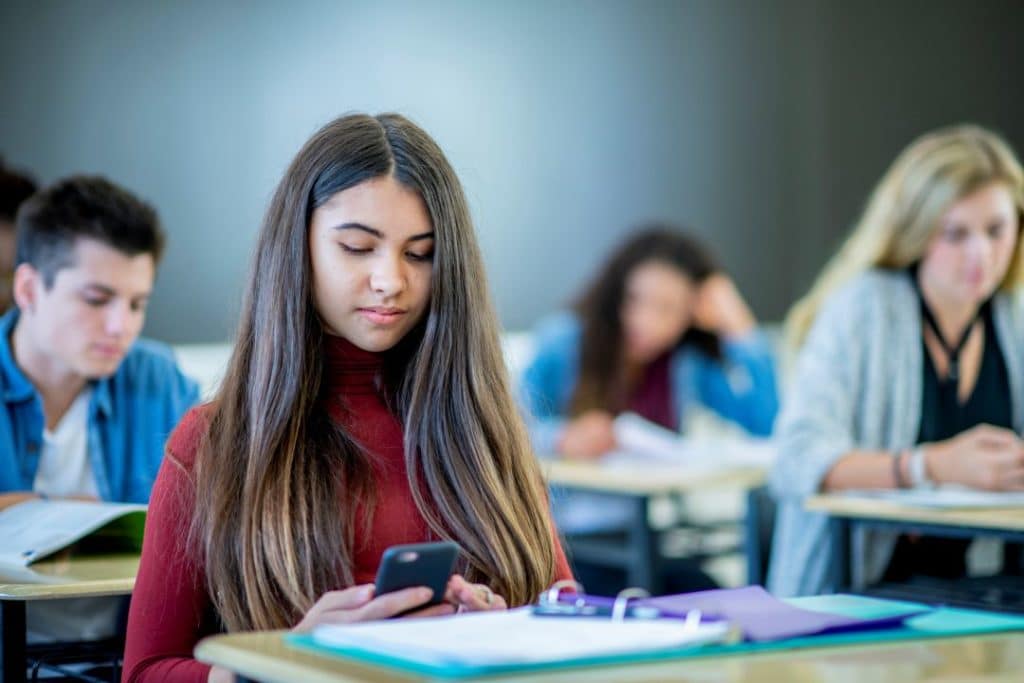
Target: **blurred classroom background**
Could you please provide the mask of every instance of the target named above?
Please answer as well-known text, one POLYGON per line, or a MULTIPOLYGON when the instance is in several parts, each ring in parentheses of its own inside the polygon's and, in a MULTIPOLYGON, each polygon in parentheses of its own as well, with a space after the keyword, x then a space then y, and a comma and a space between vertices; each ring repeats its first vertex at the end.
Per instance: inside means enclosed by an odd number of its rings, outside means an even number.
POLYGON ((1018 150, 1024 149, 1024 95, 1018 81, 1024 62, 1024 3, 1011 1, 853 2, 818 0, 647 2, 305 2, 171 2, 167 3, 8 1, 0 6, 1 153, 8 165, 31 172, 44 183, 73 172, 104 173, 156 204, 171 238, 144 333, 176 344, 225 341, 232 335, 251 247, 274 183, 301 142, 325 121, 346 110, 401 111, 425 126, 448 153, 470 197, 499 313, 507 329, 524 329, 571 298, 614 243, 645 219, 666 219, 690 226, 712 245, 762 320, 780 320, 854 222, 866 195, 898 150, 919 134, 940 125, 972 120, 1001 132, 1018 150))

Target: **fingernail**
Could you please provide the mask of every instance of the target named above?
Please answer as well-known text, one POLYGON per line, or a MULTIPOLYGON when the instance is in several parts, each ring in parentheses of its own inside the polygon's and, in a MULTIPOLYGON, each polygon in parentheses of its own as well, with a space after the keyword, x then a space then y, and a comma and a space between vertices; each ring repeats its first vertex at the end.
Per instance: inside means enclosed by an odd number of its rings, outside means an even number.
POLYGON ((373 594, 376 587, 372 584, 368 584, 361 589, 360 596, 365 599, 369 599, 373 594))
POLYGON ((433 590, 429 588, 420 588, 418 594, 421 599, 425 601, 430 599, 433 595, 433 590))

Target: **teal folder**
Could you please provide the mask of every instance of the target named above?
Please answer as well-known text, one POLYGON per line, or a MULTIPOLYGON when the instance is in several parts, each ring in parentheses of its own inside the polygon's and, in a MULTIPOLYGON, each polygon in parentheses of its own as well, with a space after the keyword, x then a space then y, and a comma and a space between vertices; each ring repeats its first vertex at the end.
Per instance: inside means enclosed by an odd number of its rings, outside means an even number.
POLYGON ((850 595, 830 595, 791 599, 786 601, 801 608, 830 613, 863 618, 877 618, 906 612, 908 608, 919 609, 924 613, 908 618, 900 627, 877 630, 817 635, 770 642, 746 642, 713 644, 627 654, 559 660, 551 662, 520 664, 469 665, 456 661, 440 663, 384 654, 361 648, 327 646, 317 641, 309 634, 290 634, 284 637, 290 646, 329 656, 338 656, 399 671, 445 679, 458 679, 502 674, 547 671, 590 666, 609 666, 634 663, 856 644, 889 643, 897 641, 973 635, 1024 630, 1024 616, 1020 616, 956 608, 932 608, 927 605, 850 595))

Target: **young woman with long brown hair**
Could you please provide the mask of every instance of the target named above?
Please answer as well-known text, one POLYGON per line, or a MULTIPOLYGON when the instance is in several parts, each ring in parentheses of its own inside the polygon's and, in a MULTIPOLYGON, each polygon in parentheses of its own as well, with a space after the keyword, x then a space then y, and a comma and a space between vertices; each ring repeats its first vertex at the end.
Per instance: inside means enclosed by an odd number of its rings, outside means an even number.
POLYGON ((551 523, 543 484, 511 394, 481 260, 462 188, 442 152, 425 132, 399 115, 345 116, 325 126, 304 145, 279 184, 261 230, 234 352, 216 400, 188 415, 168 442, 167 456, 152 495, 143 554, 129 619, 125 680, 215 680, 227 674, 190 659, 199 638, 219 630, 309 628, 319 623, 386 618, 428 602, 430 589, 411 589, 374 597, 371 583, 384 548, 396 544, 448 538, 461 546, 460 571, 449 583, 445 604, 418 612, 422 616, 526 604, 557 579, 571 577, 551 523))
MULTIPOLYGON (((656 223, 643 226, 614 250, 572 309, 544 320, 537 329, 536 354, 522 376, 522 397, 530 416, 534 447, 540 455, 556 455, 579 460, 597 460, 617 447, 612 425, 616 415, 627 410, 672 431, 683 430, 694 407, 706 408, 756 435, 770 434, 778 402, 772 352, 754 317, 735 286, 700 241, 671 225, 656 223)), ((630 520, 631 506, 608 496, 556 492, 554 509, 559 528, 568 535, 620 529, 630 520)), ((625 575, 576 564, 577 572, 588 592, 612 593, 621 586, 625 575)), ((695 589, 713 586, 712 580, 696 570, 670 584, 676 589, 695 589)))

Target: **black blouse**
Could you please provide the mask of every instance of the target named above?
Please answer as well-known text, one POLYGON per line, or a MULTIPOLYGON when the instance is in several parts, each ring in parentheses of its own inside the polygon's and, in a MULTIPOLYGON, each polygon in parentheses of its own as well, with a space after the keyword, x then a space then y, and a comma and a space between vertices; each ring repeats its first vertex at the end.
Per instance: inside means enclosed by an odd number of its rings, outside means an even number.
MULTIPOLYGON (((965 403, 959 402, 957 382, 944 380, 940 377, 922 336, 924 358, 921 420, 917 443, 928 443, 946 440, 982 423, 1012 429, 1012 412, 1008 372, 1002 352, 999 346, 990 303, 982 308, 980 317, 984 324, 984 344, 981 365, 976 383, 965 403)), ((888 581, 904 581, 916 575, 944 578, 959 578, 966 575, 966 552, 971 540, 927 537, 912 538, 904 535, 899 538, 884 579, 888 581)))

